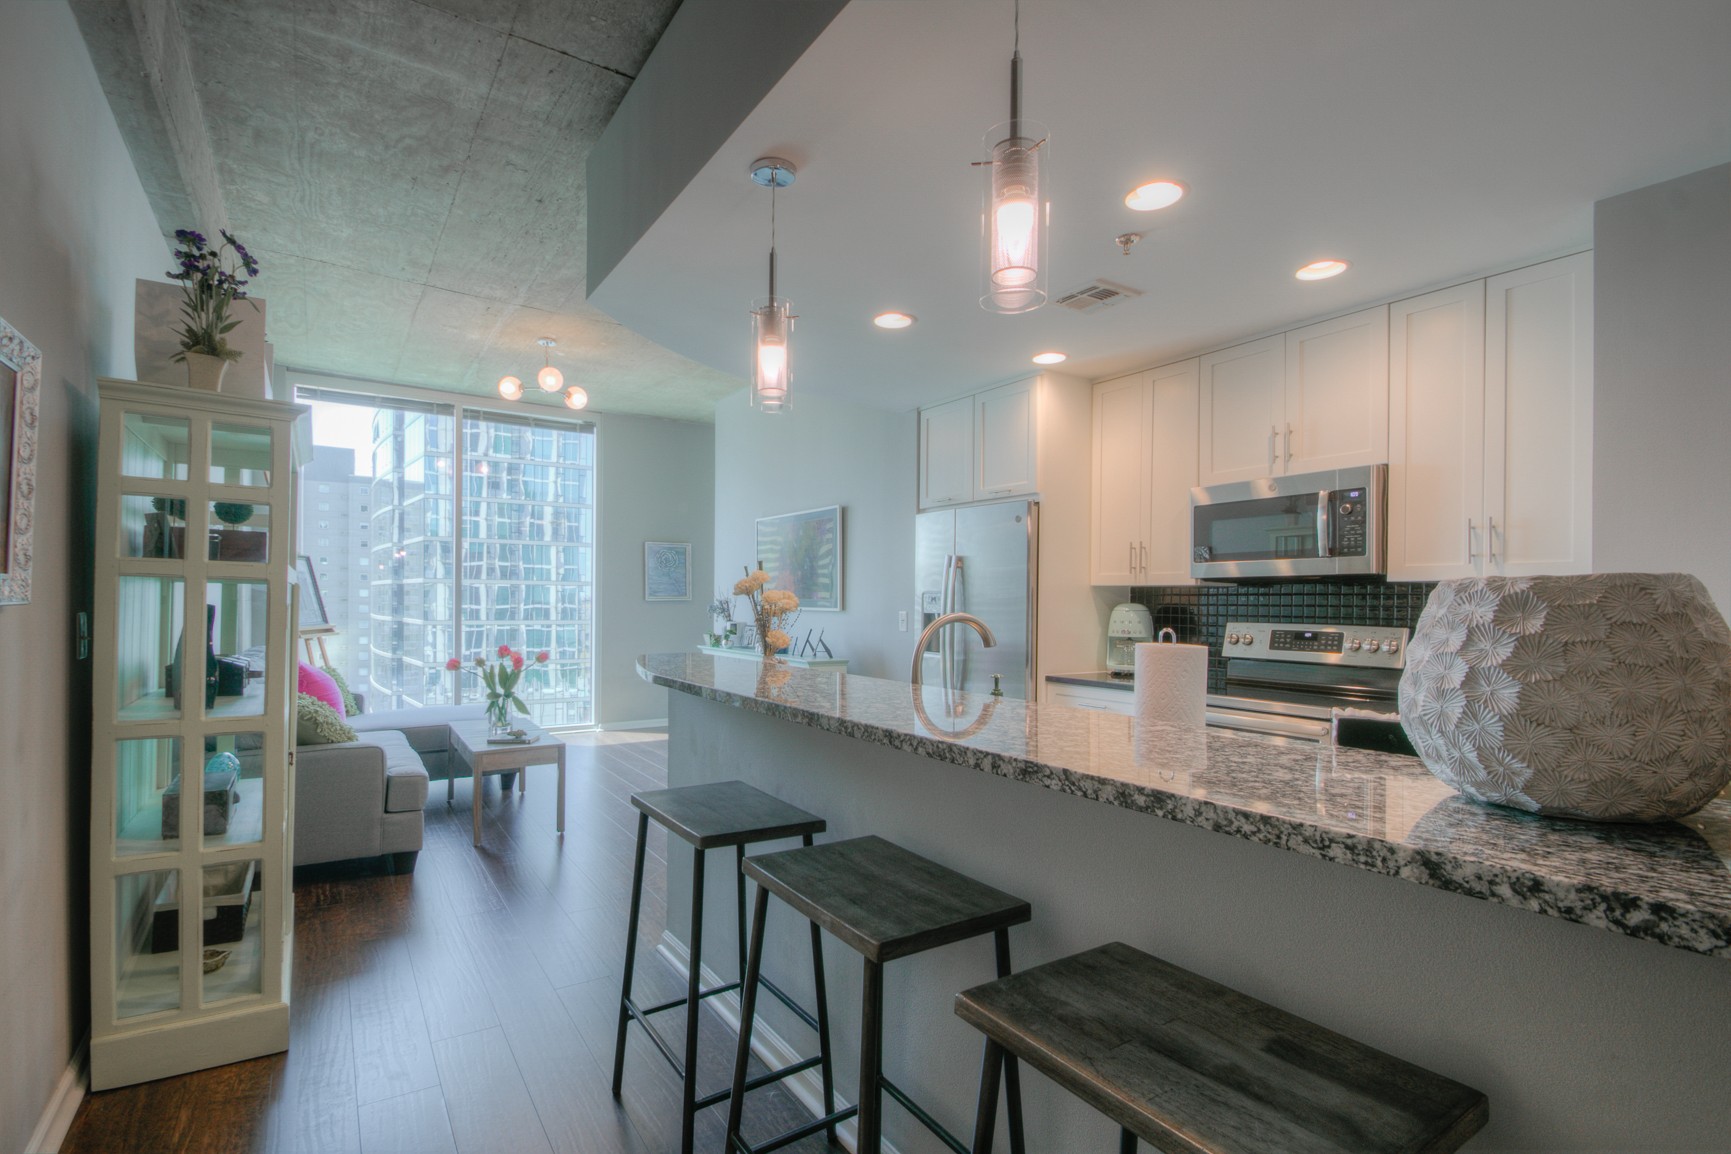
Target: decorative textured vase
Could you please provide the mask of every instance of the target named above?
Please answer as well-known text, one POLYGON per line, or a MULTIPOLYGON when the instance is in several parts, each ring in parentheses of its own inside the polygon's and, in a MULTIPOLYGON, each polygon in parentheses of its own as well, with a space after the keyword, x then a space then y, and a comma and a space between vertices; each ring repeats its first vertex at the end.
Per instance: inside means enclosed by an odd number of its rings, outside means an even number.
POLYGON ((1429 771, 1470 798, 1549 815, 1605 821, 1662 821, 1699 810, 1731 780, 1731 633, 1700 581, 1687 574, 1620 573, 1559 577, 1461 579, 1441 582, 1428 600, 1409 648, 1398 695, 1403 725, 1429 771))
POLYGON ((222 357, 190 351, 185 352, 189 386, 196 390, 215 392, 220 392, 223 377, 230 362, 222 357))

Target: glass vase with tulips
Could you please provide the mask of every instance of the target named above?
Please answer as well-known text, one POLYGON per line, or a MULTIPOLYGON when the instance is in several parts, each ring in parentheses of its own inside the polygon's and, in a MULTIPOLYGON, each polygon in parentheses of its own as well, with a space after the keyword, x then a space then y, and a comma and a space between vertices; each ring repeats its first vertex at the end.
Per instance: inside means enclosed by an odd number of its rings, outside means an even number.
POLYGON ((517 692, 523 674, 530 665, 545 665, 549 659, 549 653, 543 650, 530 659, 522 652, 513 650, 509 645, 500 644, 493 662, 478 654, 468 664, 453 656, 446 663, 446 669, 451 672, 464 671, 476 676, 487 690, 486 713, 490 728, 495 735, 510 731, 513 711, 527 716, 529 709, 517 692))

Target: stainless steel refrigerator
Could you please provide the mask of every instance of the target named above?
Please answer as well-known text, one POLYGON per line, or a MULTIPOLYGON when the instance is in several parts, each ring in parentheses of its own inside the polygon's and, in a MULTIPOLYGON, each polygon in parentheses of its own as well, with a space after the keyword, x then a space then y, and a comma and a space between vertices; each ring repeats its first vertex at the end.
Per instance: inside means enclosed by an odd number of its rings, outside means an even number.
POLYGON ((1004 696, 1033 700, 1036 623, 1035 577, 1038 571, 1038 502, 1020 500, 926 512, 916 516, 916 582, 921 630, 945 612, 963 611, 982 619, 995 635, 997 645, 987 649, 973 629, 959 623, 942 629, 922 659, 922 682, 971 692, 990 693, 993 673, 1000 674, 1004 696))

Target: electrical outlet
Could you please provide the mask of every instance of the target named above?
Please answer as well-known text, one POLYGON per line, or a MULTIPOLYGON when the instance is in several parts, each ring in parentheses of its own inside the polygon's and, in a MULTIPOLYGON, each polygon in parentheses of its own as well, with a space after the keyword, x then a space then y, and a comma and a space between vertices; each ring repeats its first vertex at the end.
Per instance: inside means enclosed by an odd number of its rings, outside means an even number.
POLYGON ((898 612, 898 626, 900 631, 905 632, 908 630, 908 614, 906 610, 898 612))

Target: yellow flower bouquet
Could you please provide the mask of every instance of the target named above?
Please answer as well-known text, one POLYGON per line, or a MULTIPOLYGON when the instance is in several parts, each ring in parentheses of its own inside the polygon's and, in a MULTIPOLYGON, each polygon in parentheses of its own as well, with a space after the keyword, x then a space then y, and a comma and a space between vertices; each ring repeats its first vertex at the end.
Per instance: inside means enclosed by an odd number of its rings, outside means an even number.
POLYGON ((733 593, 747 599, 756 630, 759 648, 766 662, 775 660, 777 654, 793 645, 788 630, 799 611, 799 598, 790 591, 768 588, 769 575, 760 568, 755 570, 747 569, 745 577, 734 584, 733 593))

